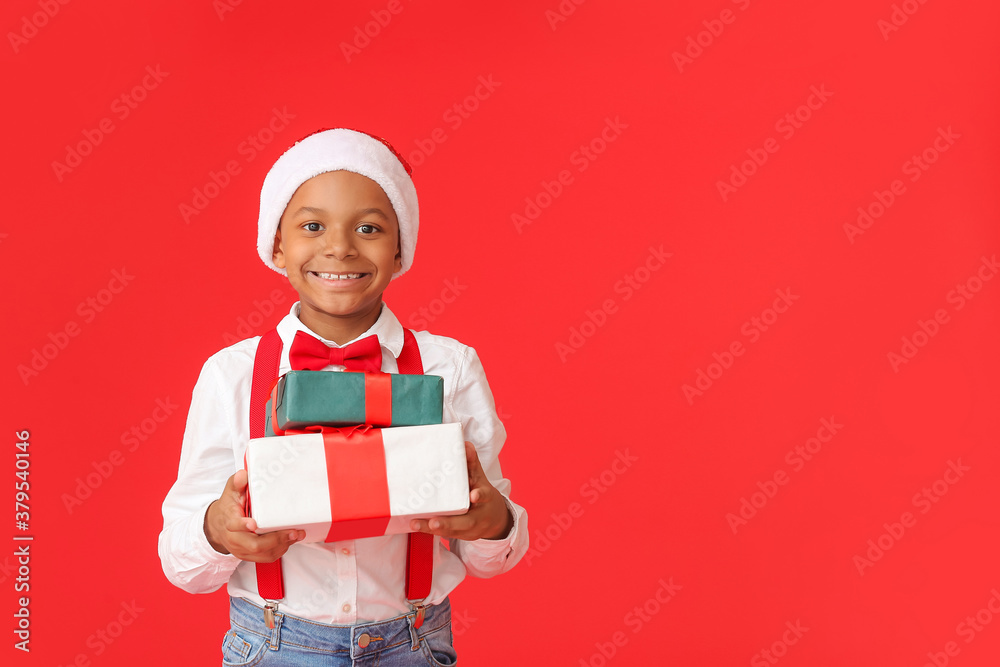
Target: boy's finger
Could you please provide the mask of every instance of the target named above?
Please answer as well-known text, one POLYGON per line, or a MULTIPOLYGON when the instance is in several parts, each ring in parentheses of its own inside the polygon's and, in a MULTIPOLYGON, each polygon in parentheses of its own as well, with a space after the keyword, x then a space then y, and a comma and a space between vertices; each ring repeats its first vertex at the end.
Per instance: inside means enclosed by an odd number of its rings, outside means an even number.
POLYGON ((476 469, 482 470, 478 456, 478 452, 472 442, 466 441, 464 442, 468 469, 471 475, 476 469))
POLYGON ((479 460, 477 451, 471 442, 467 441, 465 443, 469 483, 470 487, 479 486, 486 477, 479 460))
POLYGON ((256 528, 255 522, 247 517, 240 515, 232 514, 226 518, 224 525, 225 529, 231 533, 253 533, 256 528))
POLYGON ((232 477, 234 489, 241 493, 244 491, 248 483, 248 478, 247 471, 243 469, 239 469, 232 477))
POLYGON ((286 553, 289 547, 305 537, 305 531, 279 531, 258 535, 250 533, 238 533, 234 540, 234 546, 238 545, 239 555, 242 559, 254 562, 273 562, 286 553))
POLYGON ((451 517, 442 517, 434 518, 429 520, 429 528, 433 534, 448 538, 460 538, 468 533, 476 526, 476 519, 467 514, 451 517))
POLYGON ((240 552, 235 551, 241 559, 256 562, 272 562, 283 555, 289 545, 281 542, 278 536, 259 536, 241 535, 235 543, 240 552))
POLYGON ((247 474, 245 470, 239 470, 229 477, 226 482, 223 495, 230 494, 242 495, 246 488, 247 484, 247 474))
POLYGON ((489 502, 493 494, 496 493, 496 488, 490 482, 483 473, 475 480, 470 477, 470 504, 476 505, 489 502))
POLYGON ((446 524, 442 524, 443 518, 432 518, 427 520, 413 520, 411 523, 411 529, 415 532, 419 532, 436 535, 444 535, 442 528, 446 524))
POLYGON ((453 537, 450 535, 445 535, 443 531, 451 530, 454 526, 454 522, 459 519, 468 519, 470 524, 474 524, 479 513, 477 508, 471 507, 465 514, 461 515, 446 517, 431 517, 427 519, 415 519, 410 522, 410 527, 411 531, 453 537))

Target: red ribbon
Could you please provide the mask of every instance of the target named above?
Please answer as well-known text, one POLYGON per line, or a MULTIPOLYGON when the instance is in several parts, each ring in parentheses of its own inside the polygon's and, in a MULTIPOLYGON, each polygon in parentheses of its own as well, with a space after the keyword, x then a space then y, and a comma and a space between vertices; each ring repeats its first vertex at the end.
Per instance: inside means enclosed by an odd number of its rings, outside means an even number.
POLYGON ((325 541, 330 542, 384 535, 390 517, 389 494, 386 472, 386 460, 381 430, 365 425, 340 428, 322 428, 326 460, 332 522, 325 541))
MULTIPOLYGON (((356 539, 384 535, 391 514, 390 510, 384 445, 381 430, 367 425, 357 425, 342 428, 314 426, 283 432, 289 435, 322 433, 332 521, 325 542, 356 539)), ((248 487, 244 502, 244 514, 251 517, 251 501, 248 487)), ((245 451, 244 468, 249 473, 247 455, 245 451)))
MULTIPOLYGON (((392 381, 391 374, 385 373, 372 373, 364 372, 365 406, 365 424, 372 426, 392 426, 392 381)), ((318 426, 309 426, 296 430, 284 430, 279 427, 277 416, 278 394, 278 379, 272 383, 269 393, 271 410, 270 419, 272 429, 277 436, 300 433, 317 432, 322 429, 318 426)))
POLYGON ((365 373, 365 423, 371 425, 388 426, 392 425, 392 375, 387 373, 365 373))

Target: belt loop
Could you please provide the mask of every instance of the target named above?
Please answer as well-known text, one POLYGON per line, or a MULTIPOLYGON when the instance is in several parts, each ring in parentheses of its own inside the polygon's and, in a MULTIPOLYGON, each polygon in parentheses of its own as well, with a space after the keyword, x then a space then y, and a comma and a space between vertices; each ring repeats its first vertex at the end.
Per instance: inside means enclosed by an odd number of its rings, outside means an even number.
POLYGON ((406 615, 406 618, 411 639, 411 651, 415 651, 419 650, 419 638, 417 631, 418 626, 416 622, 417 614, 412 613, 406 615))
POLYGON ((271 630, 268 649, 272 651, 277 651, 280 647, 280 631, 284 616, 284 614, 279 613, 274 615, 274 626, 271 630))

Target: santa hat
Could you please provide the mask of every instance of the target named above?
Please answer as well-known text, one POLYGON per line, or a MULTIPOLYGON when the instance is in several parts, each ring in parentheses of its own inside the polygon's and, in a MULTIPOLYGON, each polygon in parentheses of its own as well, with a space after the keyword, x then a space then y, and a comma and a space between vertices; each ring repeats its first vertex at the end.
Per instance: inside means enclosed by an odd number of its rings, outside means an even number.
POLYGON ((261 190, 260 211, 258 225, 258 254, 266 266, 283 275, 287 275, 286 271, 275 266, 273 259, 275 237, 281 217, 288 203, 300 185, 310 178, 326 172, 344 170, 362 175, 376 182, 387 195, 398 220, 402 266, 394 275, 393 279, 403 274, 412 264, 418 232, 418 204, 415 188, 410 177, 410 167, 386 140, 366 133, 344 128, 337 128, 318 131, 297 142, 279 157, 266 176, 261 190))

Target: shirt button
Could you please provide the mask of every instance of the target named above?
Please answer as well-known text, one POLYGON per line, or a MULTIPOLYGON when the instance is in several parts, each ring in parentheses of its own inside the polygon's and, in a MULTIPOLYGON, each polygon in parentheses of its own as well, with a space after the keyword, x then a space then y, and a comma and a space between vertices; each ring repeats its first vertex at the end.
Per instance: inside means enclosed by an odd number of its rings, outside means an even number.
POLYGON ((342 606, 342 610, 346 613, 350 612, 352 606, 348 603, 346 603, 342 606))
POLYGON ((350 554, 350 550, 346 548, 344 548, 343 547, 342 552, 344 555, 348 555, 350 554))

